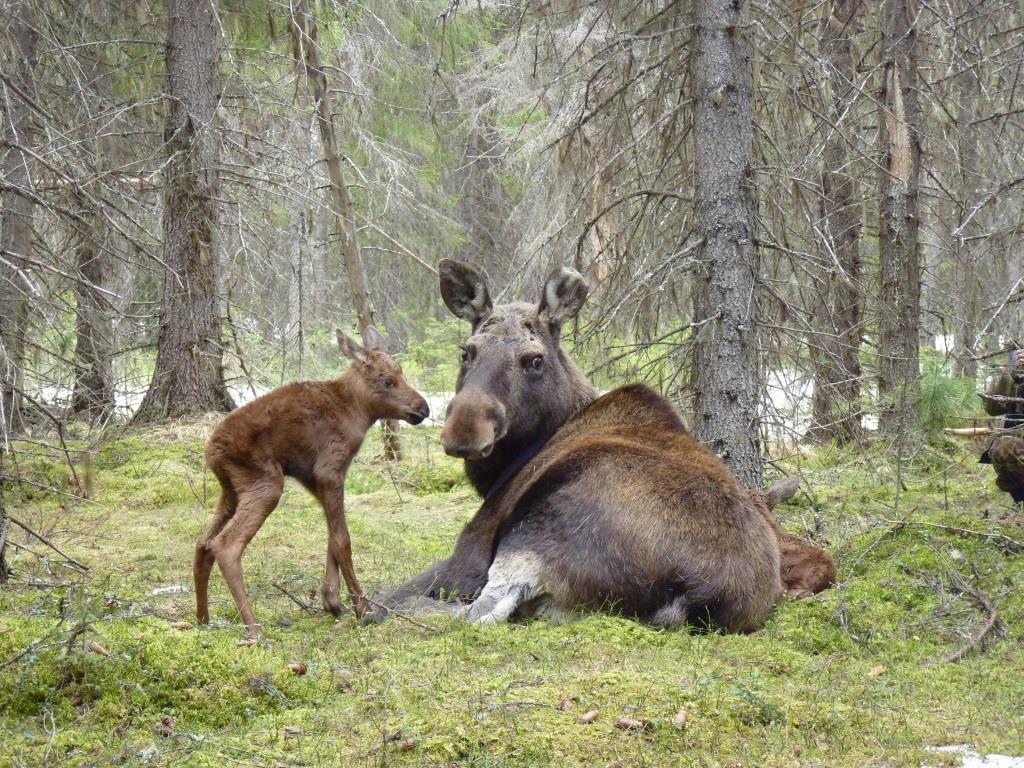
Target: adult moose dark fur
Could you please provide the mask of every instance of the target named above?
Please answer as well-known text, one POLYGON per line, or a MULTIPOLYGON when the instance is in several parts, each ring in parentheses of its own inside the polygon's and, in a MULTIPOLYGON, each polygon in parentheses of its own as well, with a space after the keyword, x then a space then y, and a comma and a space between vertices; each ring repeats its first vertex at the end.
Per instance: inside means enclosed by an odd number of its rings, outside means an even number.
MULTIPOLYGON (((1016 506, 1024 506, 1024 349, 1011 352, 1008 366, 1001 370, 996 393, 990 389, 988 393, 1004 395, 1009 402, 1005 405, 998 403, 999 413, 1005 414, 1003 428, 990 439, 978 462, 992 465, 995 470, 997 487, 1010 494, 1016 506)), ((992 400, 984 400, 986 409, 991 415, 994 410, 992 400)))
POLYGON ((279 501, 285 475, 296 478, 317 497, 324 509, 328 525, 327 565, 322 590, 323 607, 330 613, 339 615, 339 572, 344 579, 357 616, 363 615, 368 607, 352 564, 350 538, 345 517, 343 494, 347 470, 371 425, 379 419, 404 419, 416 425, 430 414, 426 400, 405 382, 400 366, 382 350, 383 340, 371 328, 371 336, 377 340, 365 350, 340 331, 336 332, 340 350, 354 362, 334 381, 300 382, 284 385, 229 414, 216 429, 206 445, 206 462, 221 484, 222 491, 212 524, 195 544, 194 571, 198 621, 208 622, 208 582, 214 561, 218 564, 248 629, 256 634, 260 632, 245 592, 241 563, 245 548, 279 501))
POLYGON ((781 594, 778 543, 756 500, 742 488, 721 461, 691 437, 669 402, 641 384, 622 388, 600 398, 559 345, 560 329, 582 306, 588 289, 580 276, 567 268, 554 273, 544 286, 539 303, 493 306, 482 276, 465 265, 446 260, 440 264, 442 297, 452 312, 470 322, 474 331, 463 347, 462 366, 441 439, 447 453, 465 458, 468 477, 486 501, 460 535, 454 553, 388 596, 389 606, 416 597, 477 599, 467 610, 470 620, 495 621, 526 614, 560 612, 580 607, 609 608, 665 627, 704 617, 729 630, 748 631, 759 627, 781 594))

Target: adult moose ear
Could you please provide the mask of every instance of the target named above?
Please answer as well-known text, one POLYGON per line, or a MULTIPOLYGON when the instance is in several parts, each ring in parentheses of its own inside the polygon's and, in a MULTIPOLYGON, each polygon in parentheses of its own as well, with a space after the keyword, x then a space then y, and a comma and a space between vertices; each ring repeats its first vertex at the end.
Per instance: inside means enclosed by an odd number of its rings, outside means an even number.
POLYGON ((563 324, 577 315, 585 302, 589 291, 589 286, 580 274, 571 268, 563 267, 551 273, 544 286, 538 308, 538 315, 541 320, 549 324, 553 332, 557 333, 563 324))
POLYGON ((484 277, 472 267, 451 259, 442 259, 439 263, 440 291, 445 304, 453 314, 469 322, 474 328, 492 311, 492 301, 484 277))
POLYGON ((375 326, 369 325, 363 333, 364 340, 366 344, 366 349, 369 350, 377 349, 386 352, 388 349, 386 340, 375 326))
POLYGON ((344 356, 355 362, 366 362, 367 358, 364 348, 339 329, 336 329, 337 342, 340 350, 344 356))

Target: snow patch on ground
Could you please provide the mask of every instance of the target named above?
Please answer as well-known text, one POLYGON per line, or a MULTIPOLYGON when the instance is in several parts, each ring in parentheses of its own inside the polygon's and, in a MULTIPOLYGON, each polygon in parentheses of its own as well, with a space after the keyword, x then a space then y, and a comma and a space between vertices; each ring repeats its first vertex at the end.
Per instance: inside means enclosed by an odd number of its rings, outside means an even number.
MULTIPOLYGON (((1024 768, 1024 757, 995 754, 989 754, 982 756, 969 745, 965 744, 959 744, 930 748, 930 751, 937 753, 958 755, 961 759, 960 768, 1024 768)), ((933 766, 925 765, 921 768, 936 768, 933 766)))

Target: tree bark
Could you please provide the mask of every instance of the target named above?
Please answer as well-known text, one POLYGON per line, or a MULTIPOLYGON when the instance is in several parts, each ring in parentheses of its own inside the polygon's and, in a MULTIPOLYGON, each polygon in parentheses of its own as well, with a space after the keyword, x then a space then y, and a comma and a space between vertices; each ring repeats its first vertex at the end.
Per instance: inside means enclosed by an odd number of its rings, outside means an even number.
POLYGON ((822 171, 822 205, 829 241, 831 266, 823 270, 814 320, 817 333, 813 350, 814 370, 814 390, 812 399, 813 435, 843 443, 856 439, 860 432, 860 384, 861 368, 859 358, 863 300, 861 285, 862 271, 861 246, 861 212, 851 171, 844 119, 850 112, 858 92, 853 81, 856 75, 850 37, 857 5, 852 0, 834 0, 823 34, 821 49, 831 101, 824 106, 834 128, 829 131, 824 151, 822 171))
POLYGON ((984 174, 980 160, 980 127, 973 122, 979 113, 980 89, 979 74, 979 56, 974 44, 969 44, 964 53, 964 71, 958 79, 958 111, 956 123, 959 164, 960 209, 959 220, 968 222, 956 231, 955 272, 954 286, 959 305, 954 322, 954 374, 975 381, 978 372, 976 343, 984 293, 979 258, 987 238, 981 237, 980 214, 972 215, 972 208, 980 200, 979 188, 984 174))
POLYGON ((918 234, 919 225, 918 192, 920 149, 917 64, 915 52, 916 34, 906 0, 883 0, 881 7, 882 47, 882 85, 880 97, 879 135, 881 144, 879 250, 881 289, 879 305, 879 362, 880 432, 883 437, 905 444, 917 440, 917 410, 919 399, 919 338, 921 276, 918 234))
POLYGON ((217 301, 219 137, 214 123, 220 96, 219 69, 222 41, 215 0, 169 0, 166 54, 168 110, 165 131, 168 153, 165 177, 163 226, 165 270, 156 367, 150 387, 135 418, 138 423, 207 412, 229 410, 234 406, 224 383, 220 315, 217 301))
MULTIPOLYGON (((6 511, 4 493, 4 483, 0 480, 0 584, 6 583, 9 579, 10 575, 10 569, 6 557, 6 547, 10 529, 10 519, 6 511)), ((4 477, 4 467, 5 445, 0 440, 0 477, 4 477)))
POLYGON ((8 4, 6 35, 15 61, 10 84, 2 84, 5 150, 2 163, 4 190, 0 196, 0 328, 0 424, 5 436, 11 432, 21 432, 24 426, 21 391, 24 383, 24 358, 29 302, 23 257, 29 255, 33 244, 32 223, 34 204, 27 194, 32 188, 28 154, 21 149, 33 147, 35 133, 31 109, 19 94, 33 94, 38 38, 31 2, 8 4))
MULTIPOLYGON (((357 320, 364 345, 369 345, 368 329, 375 323, 355 228, 355 216, 342 169, 341 157, 333 121, 333 102, 321 64, 317 42, 318 30, 307 0, 297 0, 292 10, 292 32, 295 58, 302 63, 316 108, 316 117, 325 159, 347 275, 357 320)), ((397 421, 387 420, 382 428, 385 459, 397 460, 401 455, 397 421)))
POLYGON ((752 240, 754 197, 749 181, 752 159, 753 122, 751 49, 746 39, 748 20, 744 0, 697 0, 693 81, 695 107, 696 227, 702 239, 694 316, 699 329, 694 343, 695 433, 702 442, 721 455, 743 485, 757 489, 762 483, 759 418, 762 381, 757 329, 757 279, 760 262, 752 240))
POLYGON ((103 422, 115 408, 112 359, 114 350, 113 319, 109 307, 100 290, 109 284, 112 271, 112 259, 105 243, 97 242, 97 235, 102 225, 100 216, 92 211, 82 226, 77 255, 78 281, 75 286, 76 302, 76 338, 75 361, 76 378, 70 409, 71 414, 83 416, 93 422, 103 422))

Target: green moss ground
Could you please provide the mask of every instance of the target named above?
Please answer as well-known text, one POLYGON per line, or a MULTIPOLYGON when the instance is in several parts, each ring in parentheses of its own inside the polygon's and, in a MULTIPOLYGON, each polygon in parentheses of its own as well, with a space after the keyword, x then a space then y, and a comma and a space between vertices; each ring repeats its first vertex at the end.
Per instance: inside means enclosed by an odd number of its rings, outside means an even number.
MULTIPOLYGON (((26 486, 8 488, 16 517, 53 534, 57 545, 92 568, 86 576, 20 551, 14 556, 15 580, 0 592, 0 664, 34 644, 29 653, 0 671, 0 766, 319 766, 862 766, 943 764, 927 746, 971 742, 982 752, 1024 754, 1024 656, 1022 648, 1024 553, 1007 552, 1006 539, 960 534, 946 526, 1024 539, 1024 531, 970 448, 928 449, 905 473, 906 490, 896 502, 896 469, 883 453, 822 451, 782 461, 782 469, 805 476, 803 492, 777 512, 789 530, 825 542, 839 566, 841 585, 811 600, 781 604, 763 630, 750 636, 657 631, 617 617, 590 614, 564 626, 539 622, 488 628, 425 618, 428 628, 400 620, 368 627, 302 609, 274 585, 316 607, 326 536, 319 507, 302 489, 290 482, 281 505, 252 544, 245 560, 249 592, 269 637, 245 648, 233 603, 216 571, 212 582, 213 622, 209 628, 174 629, 171 622, 192 621, 191 549, 215 502, 215 485, 202 471, 201 448, 211 420, 128 434, 107 443, 96 457, 93 502, 76 502, 26 486), (927 664, 960 646, 985 622, 985 612, 955 588, 952 572, 991 598, 1005 622, 999 637, 957 664, 927 664), (650 719, 650 729, 635 734, 614 726, 619 716, 650 719), (590 726, 578 723, 578 715, 596 708, 600 714, 590 726), (671 722, 680 709, 689 714, 682 728, 671 722), (309 667, 301 677, 288 668, 296 661, 309 667), (38 587, 59 580, 73 586, 38 587)), ((435 430, 404 429, 408 458, 391 474, 376 459, 378 445, 369 441, 348 479, 348 505, 357 569, 368 588, 394 583, 443 555, 477 504, 456 463, 439 454, 435 430)), ((49 458, 22 455, 17 471, 45 485, 66 483, 67 470, 49 458)))

